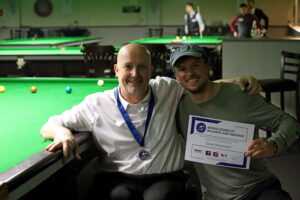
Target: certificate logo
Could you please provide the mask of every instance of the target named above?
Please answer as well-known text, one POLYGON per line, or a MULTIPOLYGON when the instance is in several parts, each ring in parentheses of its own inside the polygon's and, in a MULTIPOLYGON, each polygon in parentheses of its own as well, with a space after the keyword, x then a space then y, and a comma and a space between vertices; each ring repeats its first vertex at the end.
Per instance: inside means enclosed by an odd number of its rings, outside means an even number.
POLYGON ((197 132, 202 133, 204 133, 206 130, 206 125, 203 123, 201 122, 197 124, 196 127, 197 132))
POLYGON ((206 155, 209 156, 211 156, 211 151, 206 151, 206 155))
MULTIPOLYGON (((189 124, 190 122, 189 128, 190 126, 190 134, 198 133, 205 133, 207 130, 206 124, 203 122, 214 123, 212 124, 217 124, 221 122, 220 120, 217 120, 205 118, 194 116, 190 116, 190 120, 189 124)), ((202 137, 203 134, 201 134, 202 137)))
POLYGON ((218 157, 219 153, 218 155, 218 152, 213 152, 213 157, 218 157))
POLYGON ((203 154, 204 153, 203 150, 199 149, 194 149, 194 152, 199 154, 203 154))

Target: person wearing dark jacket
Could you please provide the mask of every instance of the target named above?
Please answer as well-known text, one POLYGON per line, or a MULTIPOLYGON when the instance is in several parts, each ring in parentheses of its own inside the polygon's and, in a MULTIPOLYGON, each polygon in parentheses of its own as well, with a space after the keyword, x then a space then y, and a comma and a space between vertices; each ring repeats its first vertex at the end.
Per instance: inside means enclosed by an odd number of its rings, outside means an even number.
POLYGON ((264 13, 262 9, 256 8, 255 1, 253 0, 248 0, 249 12, 249 13, 255 15, 258 19, 260 23, 263 18, 264 22, 264 28, 262 29, 262 33, 265 34, 269 26, 269 20, 265 13, 264 13))

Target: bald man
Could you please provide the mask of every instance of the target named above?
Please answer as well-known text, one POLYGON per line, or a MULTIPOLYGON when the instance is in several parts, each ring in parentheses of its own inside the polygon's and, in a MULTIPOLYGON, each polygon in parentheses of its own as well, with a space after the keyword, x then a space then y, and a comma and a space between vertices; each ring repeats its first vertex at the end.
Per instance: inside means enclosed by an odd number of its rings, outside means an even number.
POLYGON ((149 51, 143 46, 136 44, 129 44, 120 49, 118 54, 117 63, 114 67, 119 83, 118 87, 114 89, 89 95, 79 104, 59 115, 51 117, 41 130, 41 135, 45 138, 54 138, 54 142, 48 146, 47 150, 54 151, 62 146, 64 157, 68 157, 69 152, 73 151, 76 158, 80 159, 76 143, 70 131, 90 131, 101 150, 105 152, 105 156, 101 161, 99 168, 107 172, 101 175, 96 175, 94 187, 96 192, 91 195, 96 199, 109 199, 113 200, 124 199, 133 200, 137 199, 152 200, 184 199, 185 185, 185 177, 182 171, 184 160, 183 138, 177 132, 175 121, 175 112, 184 90, 177 81, 167 78, 160 77, 150 80, 151 55, 149 51))

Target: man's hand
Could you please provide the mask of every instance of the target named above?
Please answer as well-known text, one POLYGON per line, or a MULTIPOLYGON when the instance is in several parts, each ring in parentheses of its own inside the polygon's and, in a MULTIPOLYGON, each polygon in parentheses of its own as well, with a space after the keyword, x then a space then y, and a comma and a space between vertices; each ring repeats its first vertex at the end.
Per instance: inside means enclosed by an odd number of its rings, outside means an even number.
POLYGON ((264 28, 263 28, 260 33, 261 37, 262 37, 266 36, 267 30, 264 28))
POLYGON ((74 157, 78 160, 82 159, 81 158, 78 152, 78 147, 76 141, 74 137, 69 130, 63 127, 59 127, 56 133, 53 143, 52 143, 46 147, 46 150, 52 152, 60 148, 62 148, 63 158, 63 162, 64 164, 72 151, 73 151, 74 157))
POLYGON ((273 155, 273 154, 277 152, 277 147, 276 143, 272 141, 268 141, 263 139, 256 139, 251 142, 248 147, 248 150, 245 155, 254 158, 269 157, 273 155))
POLYGON ((238 36, 237 32, 233 32, 233 36, 235 37, 239 37, 238 36))
POLYGON ((242 77, 237 77, 233 79, 233 83, 234 83, 240 86, 241 90, 244 91, 248 92, 249 95, 254 95, 260 93, 262 91, 262 87, 261 86, 255 78, 251 76, 240 76, 242 77))
POLYGON ((240 76, 242 77, 238 77, 230 79, 223 79, 213 81, 215 82, 227 82, 235 84, 240 86, 241 90, 244 91, 248 92, 249 95, 253 95, 258 93, 262 91, 262 87, 261 86, 255 78, 251 76, 240 76))

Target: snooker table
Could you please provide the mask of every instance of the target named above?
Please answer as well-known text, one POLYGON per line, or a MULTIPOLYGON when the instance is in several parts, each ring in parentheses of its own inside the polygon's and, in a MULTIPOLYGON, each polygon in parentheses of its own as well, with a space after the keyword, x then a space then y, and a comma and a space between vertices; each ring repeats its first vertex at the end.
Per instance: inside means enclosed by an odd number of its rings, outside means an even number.
POLYGON ((163 44, 173 46, 184 44, 197 44, 204 47, 215 47, 222 44, 222 39, 229 38, 226 36, 203 36, 203 38, 201 38, 198 36, 186 36, 186 39, 183 39, 183 36, 156 36, 154 37, 144 38, 136 40, 130 41, 127 43, 131 43, 150 44, 163 44))
POLYGON ((213 74, 211 77, 212 80, 221 79, 222 77, 222 43, 223 39, 230 38, 227 36, 203 36, 203 39, 198 36, 185 36, 185 39, 183 39, 183 36, 156 36, 154 37, 144 38, 126 42, 129 43, 138 43, 148 45, 146 44, 157 45, 165 45, 169 51, 169 55, 172 50, 180 45, 187 44, 196 44, 202 47, 204 47, 210 50, 213 52, 210 61, 212 64, 212 68, 213 74))
POLYGON ((14 73, 18 74, 19 72, 25 76, 31 76, 36 75, 37 71, 41 71, 44 69, 40 66, 47 66, 43 68, 45 68, 55 76, 62 77, 66 76, 65 68, 68 63, 72 63, 73 69, 76 66, 80 66, 77 68, 83 68, 84 62, 83 64, 84 58, 82 51, 84 47, 52 47, 20 47, 0 48, 0 61, 1 65, 0 70, 0 74, 4 75, 14 73), (24 66, 24 62, 27 63, 24 66))
POLYGON ((0 60, 3 61, 16 61, 21 58, 25 60, 37 60, 41 61, 46 60, 83 60, 83 53, 80 51, 85 48, 83 47, 19 47, 1 48, 0 46, 0 60))
POLYGON ((0 48, 22 47, 46 47, 55 46, 59 47, 74 46, 81 46, 87 44, 96 44, 100 42, 102 38, 96 37, 39 37, 37 38, 28 38, 14 39, 4 40, 0 41, 0 48))
MULTIPOLYGON (((87 79, 79 78, 75 79, 65 78, 0 78, 0 85, 4 85, 6 89, 4 93, 0 93, 0 119, 1 123, 0 130, 0 134, 1 138, 0 143, 0 181, 7 182, 10 199, 18 199, 26 194, 59 171, 65 168, 70 171, 70 164, 73 171, 77 165, 84 165, 83 161, 76 161, 72 155, 67 164, 63 165, 60 160, 61 156, 59 151, 52 153, 45 151, 44 148, 52 142, 45 140, 40 136, 40 129, 50 116, 60 114, 65 110, 82 101, 89 94, 115 88, 118 84, 118 79, 104 79, 104 85, 100 87, 96 84, 99 79, 87 79), (65 86, 72 86, 72 93, 65 93, 65 86), (36 93, 31 93, 30 87, 34 85, 38 88, 36 93)), ((79 152, 81 153, 83 160, 87 157, 92 157, 97 155, 95 150, 91 151, 93 144, 91 134, 82 132, 76 135, 79 146, 79 152)), ((60 178, 56 177, 55 185, 60 178)), ((65 181, 60 181, 65 184, 65 181)))

